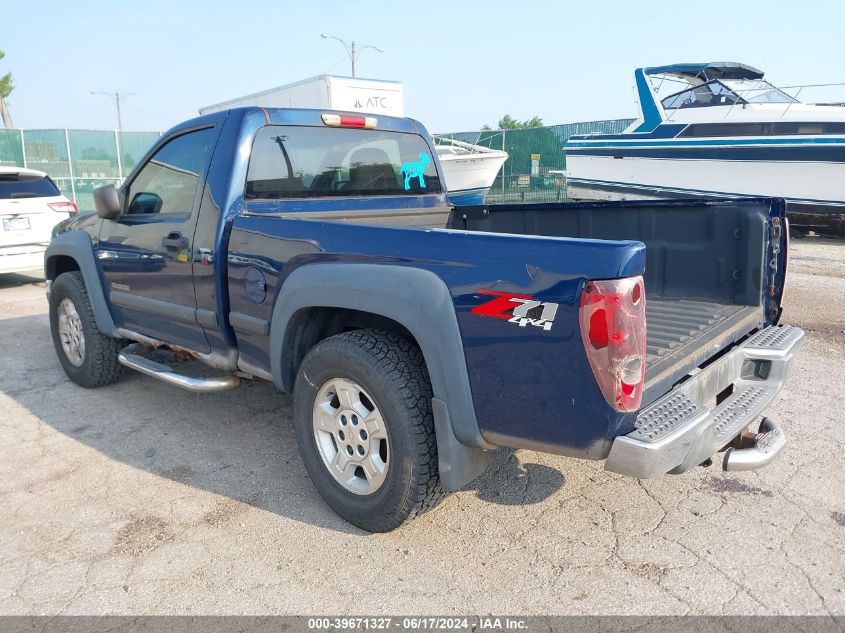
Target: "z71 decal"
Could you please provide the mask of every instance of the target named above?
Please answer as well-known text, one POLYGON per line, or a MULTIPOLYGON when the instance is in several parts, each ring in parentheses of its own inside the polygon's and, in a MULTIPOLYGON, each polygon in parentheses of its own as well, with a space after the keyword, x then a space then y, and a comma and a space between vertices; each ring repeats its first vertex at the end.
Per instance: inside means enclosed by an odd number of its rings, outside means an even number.
POLYGON ((472 309, 471 313, 483 316, 504 319, 521 327, 532 326, 539 327, 548 332, 552 328, 559 304, 535 300, 532 296, 511 293, 483 290, 478 290, 479 294, 496 296, 494 298, 472 309))

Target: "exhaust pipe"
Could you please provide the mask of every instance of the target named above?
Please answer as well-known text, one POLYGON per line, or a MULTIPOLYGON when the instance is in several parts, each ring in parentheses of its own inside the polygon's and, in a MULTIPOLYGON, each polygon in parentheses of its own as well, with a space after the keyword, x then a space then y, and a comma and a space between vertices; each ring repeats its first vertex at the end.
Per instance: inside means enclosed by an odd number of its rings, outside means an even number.
POLYGON ((764 417, 757 434, 753 436, 753 445, 749 448, 738 449, 730 447, 725 453, 723 464, 723 471, 744 471, 757 469, 767 465, 779 454, 786 444, 786 437, 778 424, 772 418, 764 417))

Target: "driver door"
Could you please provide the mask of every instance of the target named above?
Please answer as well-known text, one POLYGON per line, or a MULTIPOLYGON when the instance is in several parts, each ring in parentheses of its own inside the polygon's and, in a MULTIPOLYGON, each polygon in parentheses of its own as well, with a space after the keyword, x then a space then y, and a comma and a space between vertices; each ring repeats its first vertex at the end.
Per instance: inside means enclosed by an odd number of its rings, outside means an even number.
POLYGON ((217 135, 214 126, 178 134, 164 143, 123 188, 125 211, 115 220, 103 220, 96 254, 104 274, 116 323, 123 328, 200 352, 208 352, 210 347, 196 316, 197 309, 192 274, 193 237, 204 180, 217 135))

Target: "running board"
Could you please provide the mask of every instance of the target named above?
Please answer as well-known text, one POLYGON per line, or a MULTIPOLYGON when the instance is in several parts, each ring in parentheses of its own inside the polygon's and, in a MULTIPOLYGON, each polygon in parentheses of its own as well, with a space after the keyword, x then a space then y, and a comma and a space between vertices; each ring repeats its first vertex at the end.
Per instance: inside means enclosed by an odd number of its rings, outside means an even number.
POLYGON ((222 376, 202 378, 183 375, 175 372, 169 367, 140 355, 124 350, 119 353, 118 360, 122 365, 167 383, 195 393, 211 393, 235 389, 240 386, 240 379, 236 376, 227 374, 222 376))

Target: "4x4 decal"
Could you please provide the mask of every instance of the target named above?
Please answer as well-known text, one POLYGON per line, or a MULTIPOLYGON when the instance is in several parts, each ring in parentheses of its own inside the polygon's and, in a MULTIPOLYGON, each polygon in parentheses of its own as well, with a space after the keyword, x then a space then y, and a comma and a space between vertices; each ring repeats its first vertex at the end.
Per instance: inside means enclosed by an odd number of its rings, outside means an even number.
POLYGON ((494 298, 473 308, 471 313, 483 316, 504 319, 521 327, 530 325, 542 328, 545 331, 551 331, 559 304, 555 303, 538 301, 529 295, 483 290, 478 290, 479 294, 496 296, 494 298))

